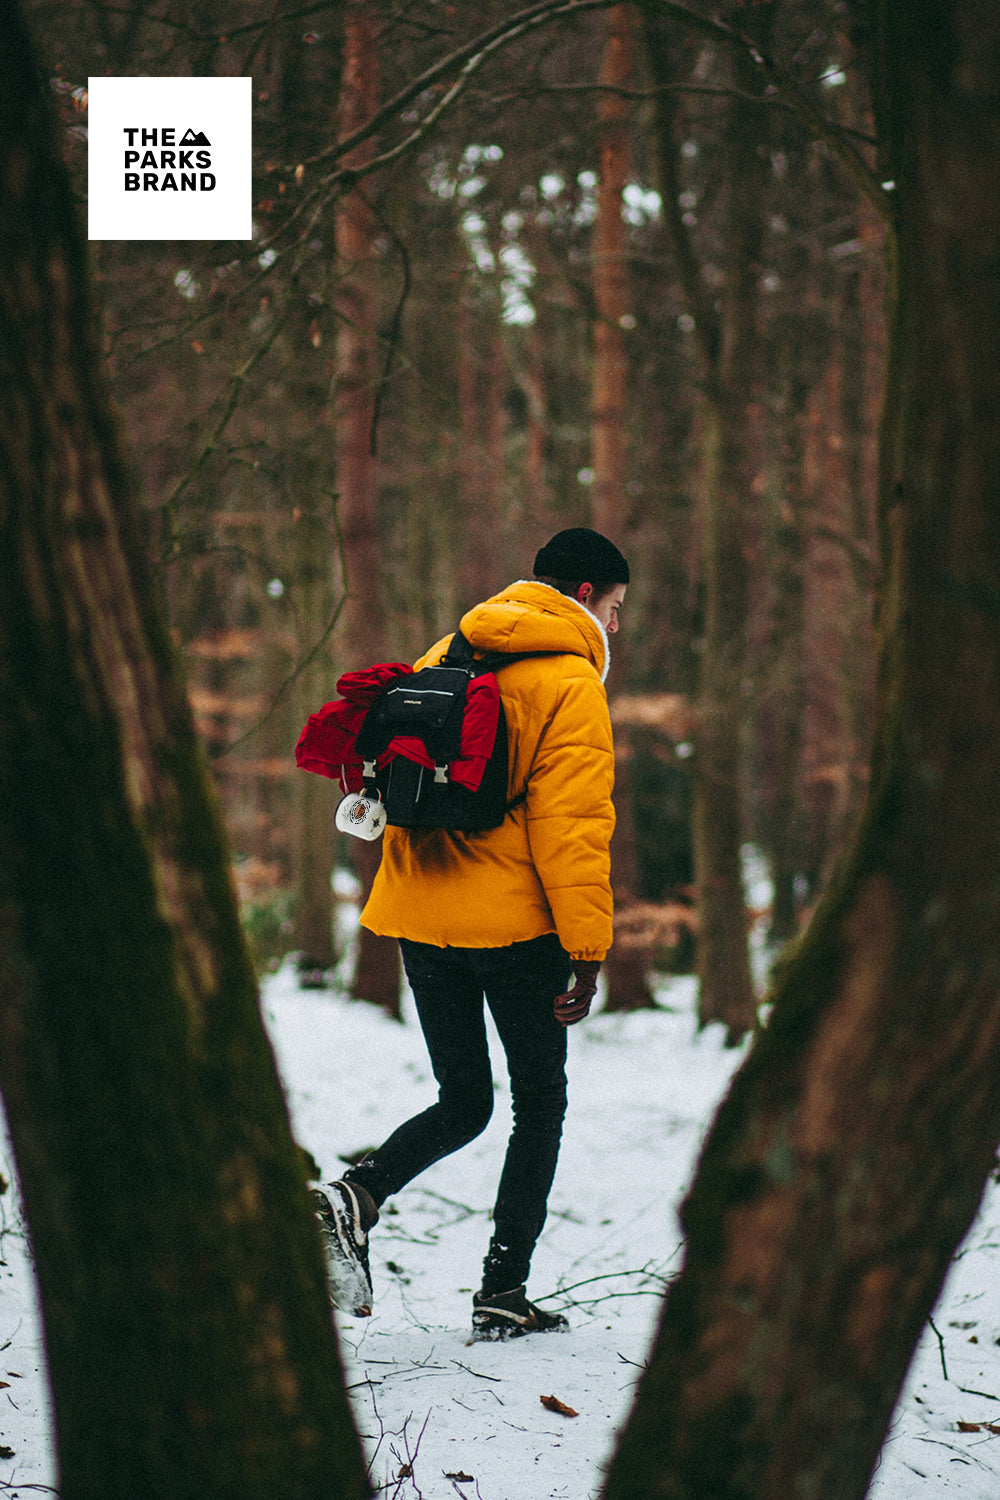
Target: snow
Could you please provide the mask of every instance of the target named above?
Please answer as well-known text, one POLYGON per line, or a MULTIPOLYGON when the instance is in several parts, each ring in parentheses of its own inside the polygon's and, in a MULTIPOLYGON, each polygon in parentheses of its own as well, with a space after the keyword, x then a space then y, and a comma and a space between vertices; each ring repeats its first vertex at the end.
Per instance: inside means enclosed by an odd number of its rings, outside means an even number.
MULTIPOLYGON (((376 1310, 370 1320, 337 1316, 349 1385, 372 1465, 372 1484, 397 1500, 513 1500, 585 1500, 598 1495, 616 1429, 626 1416, 646 1352, 664 1283, 679 1267, 681 1247, 675 1212, 695 1163, 702 1136, 742 1054, 725 1048, 721 1028, 696 1029, 694 981, 676 978, 658 983, 659 1010, 627 1015, 595 1014, 569 1032, 570 1107, 548 1221, 535 1255, 528 1293, 570 1318, 570 1330, 501 1343, 470 1343, 471 1292, 477 1285, 510 1116, 501 1049, 493 1035, 498 1107, 485 1134, 390 1199, 371 1238, 376 1310), (570 1418, 542 1405, 550 1395, 579 1414, 570 1418)), ((1000 1475, 1000 1191, 992 1184, 917 1353, 871 1493, 871 1500, 932 1500, 946 1492, 993 1500, 1000 1475)), ((336 991, 301 991, 288 964, 263 984, 262 1006, 288 1093, 296 1135, 331 1179, 342 1169, 341 1156, 372 1146, 433 1097, 433 1083, 409 997, 403 1026, 336 991)), ((54 1492, 55 1476, 40 1330, 25 1236, 13 1186, 0 1199, 0 1443, 14 1455, 0 1460, 0 1496, 54 1492)), ((10 1151, 0 1148, 0 1174, 13 1179, 10 1151)))

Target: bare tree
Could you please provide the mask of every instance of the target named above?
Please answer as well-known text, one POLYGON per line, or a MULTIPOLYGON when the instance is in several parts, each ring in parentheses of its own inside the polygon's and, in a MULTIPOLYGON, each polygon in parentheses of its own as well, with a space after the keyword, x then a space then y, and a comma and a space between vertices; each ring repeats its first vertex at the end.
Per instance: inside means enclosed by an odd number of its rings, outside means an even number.
POLYGON ((0 376, 5 394, 0 410, 0 851, 0 1075, 38 1272, 64 1497, 364 1496, 368 1483, 338 1364, 319 1241, 241 934, 218 812, 144 554, 140 524, 97 351, 84 253, 38 70, 16 5, 1 0, 0 77, 0 376))

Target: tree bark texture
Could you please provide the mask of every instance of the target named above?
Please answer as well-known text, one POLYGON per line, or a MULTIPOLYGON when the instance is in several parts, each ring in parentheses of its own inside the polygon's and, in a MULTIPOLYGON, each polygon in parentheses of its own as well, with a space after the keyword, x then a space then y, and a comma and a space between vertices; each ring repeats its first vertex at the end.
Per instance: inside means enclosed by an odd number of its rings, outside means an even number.
MULTIPOLYGON (((377 467, 374 445, 376 370, 376 303, 373 214, 361 190, 349 191, 338 206, 336 216, 338 332, 335 398, 338 508, 343 547, 346 599, 340 640, 351 671, 385 657, 385 632, 381 552, 377 518, 377 467)), ((348 0, 345 19, 344 64, 338 119, 340 137, 348 136, 374 114, 379 96, 379 62, 376 23, 363 0, 348 0)), ((397 943, 361 928, 352 990, 355 996, 380 1006, 392 1015, 399 1016, 400 993, 397 943)), ((366 900, 380 862, 381 846, 351 840, 354 865, 366 900)), ((360 165, 373 151, 369 142, 344 159, 346 166, 360 165)))
POLYGON ((607 1484, 606 1497, 857 1500, 864 1495, 913 1351, 957 1247, 975 1215, 1000 1135, 1000 533, 997 516, 1000 303, 1000 204, 994 186, 1000 142, 1000 15, 970 0, 886 0, 877 8, 880 174, 892 187, 897 227, 880 505, 885 571, 880 614, 883 644, 873 789, 857 846, 775 990, 775 1010, 716 1119, 685 1209, 686 1263, 665 1304, 649 1366, 607 1484))
POLYGON ((319 1241, 241 934, 218 811, 141 544, 140 527, 98 362, 83 250, 37 69, 16 6, 2 0, 0 66, 0 304, 0 793, 0 1074, 39 1279, 63 1500, 116 1497, 363 1497, 369 1489, 339 1370, 319 1241))

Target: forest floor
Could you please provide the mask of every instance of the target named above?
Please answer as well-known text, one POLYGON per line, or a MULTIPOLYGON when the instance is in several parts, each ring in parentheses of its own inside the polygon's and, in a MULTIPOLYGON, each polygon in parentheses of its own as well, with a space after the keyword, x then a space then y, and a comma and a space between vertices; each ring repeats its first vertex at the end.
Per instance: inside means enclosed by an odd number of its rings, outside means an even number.
MULTIPOLYGON (((659 1009, 630 1015, 596 1014, 570 1031, 570 1110, 547 1224, 535 1256, 529 1293, 570 1318, 570 1330, 501 1343, 470 1343, 471 1298, 489 1234, 489 1214, 509 1125, 509 1094, 494 1033, 497 1107, 487 1133, 454 1157, 438 1164, 387 1204, 371 1241, 376 1310, 370 1320, 337 1316, 349 1384, 370 1459, 373 1487, 395 1500, 586 1500, 599 1494, 603 1469, 641 1373, 663 1287, 680 1266, 681 1238, 675 1215, 706 1128, 742 1053, 724 1048, 721 1028, 696 1029, 692 980, 664 979, 656 986, 659 1009)), ((992 1184, 919 1348, 869 1500, 934 1500, 940 1494, 995 1500, 1000 1482, 1000 1190, 992 1184)), ((433 1084, 409 998, 403 1026, 334 991, 300 991, 291 964, 263 982, 264 1013, 287 1089, 296 1133, 331 1179, 342 1169, 341 1157, 369 1147, 433 1098, 433 1084)), ((0 1497, 55 1492, 56 1482, 40 1332, 26 1241, 13 1186, 0 1199, 0 1497)), ((0 1149, 0 1173, 11 1182, 10 1152, 0 1149)))

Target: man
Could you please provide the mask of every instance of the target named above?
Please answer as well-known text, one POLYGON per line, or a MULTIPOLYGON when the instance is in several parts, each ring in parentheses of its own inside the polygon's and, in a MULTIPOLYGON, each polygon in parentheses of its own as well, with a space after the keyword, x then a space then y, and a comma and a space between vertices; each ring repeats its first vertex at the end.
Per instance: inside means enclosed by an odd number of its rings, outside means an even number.
MULTIPOLYGON (((372 931, 398 939, 439 1091, 437 1103, 400 1126, 382 1145, 315 1197, 327 1240, 336 1303, 365 1315, 372 1308, 367 1239, 382 1203, 420 1172, 481 1134, 493 1110, 493 1087, 483 1008, 485 996, 505 1051, 511 1086, 513 1124, 497 1195, 481 1290, 473 1297, 473 1331, 478 1338, 501 1338, 565 1326, 565 1318, 544 1311, 526 1298, 526 1283, 533 1249, 544 1224, 566 1106, 566 1028, 587 1016, 613 931, 608 847, 612 831, 613 746, 604 682, 629 574, 626 560, 610 540, 584 527, 559 532, 535 557, 535 580, 517 583, 465 614, 460 629, 477 652, 547 653, 505 665, 497 677, 508 727, 511 808, 501 826, 483 833, 387 828, 380 868, 360 921, 372 931)), ((447 638, 432 648, 416 667, 441 659, 447 638)))

